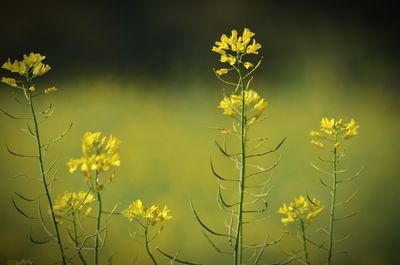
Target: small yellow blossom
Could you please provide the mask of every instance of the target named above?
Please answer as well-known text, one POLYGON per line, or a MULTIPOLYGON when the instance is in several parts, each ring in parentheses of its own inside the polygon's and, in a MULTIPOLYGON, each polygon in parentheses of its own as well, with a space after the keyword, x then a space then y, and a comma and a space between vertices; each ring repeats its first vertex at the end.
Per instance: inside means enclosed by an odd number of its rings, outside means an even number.
POLYGON ((228 97, 224 97, 223 101, 222 99, 218 107, 224 110, 223 115, 232 116, 236 115, 235 114, 235 111, 234 111, 232 102, 231 101, 228 97))
POLYGON ((249 69, 250 68, 255 66, 250 62, 246 62, 242 65, 247 69, 249 69))
POLYGON ((310 132, 310 135, 313 137, 322 137, 323 136, 320 132, 313 130, 310 132))
POLYGON ((328 134, 328 135, 332 135, 334 131, 335 120, 334 119, 322 118, 321 123, 321 131, 322 131, 328 134))
POLYGON ((261 44, 257 43, 256 42, 253 38, 253 43, 247 47, 246 53, 249 54, 256 54, 260 53, 257 51, 262 47, 261 44))
POLYGON ((254 106, 254 109, 259 111, 261 112, 267 108, 268 106, 268 104, 263 98, 257 102, 254 106))
POLYGON ((17 85, 16 82, 17 81, 13 78, 2 77, 1 82, 11 86, 14 87, 18 86, 17 85))
POLYGON ((85 216, 89 215, 92 210, 90 206, 95 200, 94 196, 90 193, 82 191, 78 192, 79 193, 65 191, 63 195, 58 195, 53 205, 53 209, 59 223, 62 223, 62 219, 67 215, 73 212, 80 212, 84 209, 84 214, 85 216))
MULTIPOLYGON (((101 132, 88 132, 84 134, 82 141, 82 151, 83 157, 76 159, 71 159, 67 164, 70 174, 77 170, 80 165, 80 170, 84 173, 85 177, 90 177, 90 171, 107 172, 113 167, 119 167, 120 165, 119 147, 120 141, 116 138, 111 135, 110 137, 101 136, 101 132)), ((102 183, 97 179, 98 183, 98 188, 102 188, 102 183)))
POLYGON ((353 120, 355 119, 351 119, 351 121, 345 124, 344 127, 346 132, 345 133, 344 137, 345 139, 349 139, 354 136, 358 135, 358 131, 359 125, 353 120))
POLYGON ((165 207, 160 211, 160 210, 157 206, 153 205, 152 206, 148 208, 143 206, 143 204, 141 200, 137 200, 133 202, 129 205, 129 206, 124 212, 124 216, 128 218, 129 221, 133 221, 135 218, 140 217, 144 219, 147 223, 153 226, 156 224, 165 220, 169 220, 173 217, 170 215, 170 211, 167 206, 163 206, 165 207))
POLYGON ((220 76, 228 73, 228 69, 226 68, 222 68, 216 71, 217 75, 219 75, 220 76))
POLYGON ((46 94, 49 94, 55 92, 59 91, 58 90, 55 86, 48 88, 44 90, 45 95, 46 94))
POLYGON ((283 204, 283 206, 279 208, 277 212, 284 215, 287 217, 281 218, 281 222, 286 225, 289 223, 297 221, 297 220, 309 223, 318 215, 322 212, 324 208, 319 201, 314 198, 309 202, 303 195, 299 195, 301 196, 295 197, 293 201, 288 204, 290 205, 283 204))
POLYGON ((324 148, 324 144, 319 141, 313 140, 311 140, 310 144, 311 142, 311 144, 316 146, 320 148, 324 148))
POLYGON ((36 89, 34 85, 32 86, 30 86, 28 90, 32 92, 34 92, 36 89))
POLYGON ((232 134, 232 131, 231 130, 223 129, 219 132, 223 135, 228 135, 232 134))
POLYGON ((227 62, 231 65, 234 65, 236 62, 236 57, 232 56, 233 55, 222 54, 220 60, 222 62, 227 62))

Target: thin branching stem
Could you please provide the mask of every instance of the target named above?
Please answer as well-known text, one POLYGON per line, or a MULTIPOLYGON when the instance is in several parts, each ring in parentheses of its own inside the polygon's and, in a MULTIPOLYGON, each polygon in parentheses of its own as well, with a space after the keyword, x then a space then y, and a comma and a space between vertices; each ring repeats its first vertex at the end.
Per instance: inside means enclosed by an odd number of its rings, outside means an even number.
POLYGON ((239 190, 239 201, 237 217, 236 238, 234 253, 235 265, 239 265, 242 264, 243 236, 243 213, 244 191, 245 187, 246 165, 246 141, 247 143, 246 134, 246 129, 247 125, 246 122, 245 99, 245 92, 243 84, 242 76, 240 70, 236 70, 238 71, 239 79, 238 83, 241 90, 242 101, 241 118, 241 132, 240 136, 241 140, 241 153, 240 173, 239 190))
POLYGON ((302 219, 300 219, 300 220, 302 235, 303 246, 304 250, 305 260, 308 265, 311 265, 309 258, 309 256, 307 246, 307 241, 306 237, 305 228, 304 220, 302 219))
MULTIPOLYGON (((327 265, 330 265, 331 263, 332 256, 333 252, 333 237, 335 214, 336 195, 337 181, 337 151, 336 147, 334 147, 333 152, 333 158, 332 176, 332 180, 331 201, 331 207, 330 216, 329 229, 329 233, 328 250, 327 265)), ((335 144, 337 141, 337 135, 335 135, 335 144)))
POLYGON ((24 90, 27 96, 29 106, 31 110, 35 133, 36 138, 37 150, 41 176, 47 200, 49 205, 52 221, 54 227, 57 240, 61 256, 61 261, 63 265, 66 265, 66 259, 62 242, 61 237, 57 223, 52 201, 48 185, 46 178, 45 168, 44 164, 42 148, 40 133, 39 126, 33 102, 32 94, 29 90, 27 91, 24 90))
POLYGON ((76 248, 80 250, 78 250, 78 254, 80 259, 82 263, 82 264, 87 265, 87 263, 81 252, 81 249, 79 249, 78 233, 77 230, 76 218, 76 214, 74 211, 72 214, 73 218, 74 240, 73 239, 76 248))
POLYGON ((95 241, 94 260, 94 264, 97 265, 98 265, 99 251, 100 231, 101 221, 102 207, 102 203, 100 191, 96 188, 96 184, 98 176, 98 171, 96 170, 94 183, 94 187, 96 191, 97 200, 98 208, 97 216, 96 221, 96 234, 95 241))
POLYGON ((146 251, 149 256, 151 259, 154 265, 157 265, 157 262, 151 250, 151 245, 149 235, 149 224, 148 222, 145 226, 145 239, 146 251))

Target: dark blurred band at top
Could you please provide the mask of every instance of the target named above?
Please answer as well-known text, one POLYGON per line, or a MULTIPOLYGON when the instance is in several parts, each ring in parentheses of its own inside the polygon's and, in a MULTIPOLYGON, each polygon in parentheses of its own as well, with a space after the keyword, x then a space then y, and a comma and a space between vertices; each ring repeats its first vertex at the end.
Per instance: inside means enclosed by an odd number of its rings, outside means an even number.
POLYGON ((324 60, 326 55, 333 61, 338 60, 340 67, 350 67, 343 70, 361 78, 367 75, 374 65, 380 69, 385 78, 394 79, 398 76, 398 60, 396 56, 399 42, 399 35, 396 28, 398 17, 396 9, 383 1, 363 1, 359 3, 352 3, 341 1, 335 3, 298 1, 254 1, 207 0, 203 1, 9 1, 0 3, 0 59, 4 62, 8 57, 17 58, 22 54, 33 51, 45 54, 58 75, 70 74, 111 72, 127 75, 143 75, 161 79, 173 76, 210 76, 210 69, 218 66, 217 57, 210 52, 213 42, 223 33, 235 28, 240 31, 246 26, 256 33, 257 40, 263 44, 263 54, 266 62, 262 71, 268 72, 272 79, 292 71, 301 69, 302 62, 314 57, 324 60))

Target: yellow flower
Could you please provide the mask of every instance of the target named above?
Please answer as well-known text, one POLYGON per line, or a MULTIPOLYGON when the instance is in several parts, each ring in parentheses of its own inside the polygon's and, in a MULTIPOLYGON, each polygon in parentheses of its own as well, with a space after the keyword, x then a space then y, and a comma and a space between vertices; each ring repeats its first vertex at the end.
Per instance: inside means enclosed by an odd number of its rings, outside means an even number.
MULTIPOLYGON (((359 134, 358 131, 359 126, 353 118, 349 122, 345 123, 342 118, 336 119, 331 118, 323 117, 320 123, 320 131, 311 130, 310 134, 312 137, 316 137, 327 140, 332 144, 333 148, 338 149, 342 143, 338 140, 343 139, 347 140, 359 134)), ((311 140, 311 144, 315 145, 321 148, 324 146, 320 141, 311 140)))
POLYGON ((319 201, 314 198, 309 202, 303 195, 299 195, 301 196, 295 197, 293 201, 288 204, 290 205, 283 204, 283 206, 279 208, 277 212, 280 214, 286 215, 287 217, 281 218, 281 222, 286 225, 289 223, 297 221, 297 220, 309 223, 318 215, 322 212, 324 208, 319 201))
POLYGON ((124 212, 124 216, 128 218, 129 221, 133 221, 134 219, 138 217, 142 218, 149 224, 153 226, 156 224, 165 220, 169 220, 173 217, 170 215, 170 211, 167 206, 164 206, 163 210, 160 211, 160 210, 157 206, 153 205, 152 206, 148 208, 144 207, 142 202, 141 200, 137 200, 133 202, 129 205, 129 206, 124 212))
MULTIPOLYGON (((67 164, 70 173, 73 173, 79 167, 86 177, 90 177, 90 171, 107 172, 113 167, 119 167, 120 165, 119 147, 120 141, 116 138, 111 135, 110 137, 101 136, 100 132, 88 132, 84 134, 82 141, 82 151, 83 157, 76 159, 71 159, 67 164)), ((102 183, 98 181, 98 188, 102 188, 102 183)))
POLYGON ((10 71, 14 73, 17 73, 23 76, 30 75, 28 74, 32 73, 32 77, 39 76, 43 75, 48 72, 51 68, 50 66, 43 63, 42 62, 45 58, 46 57, 38 53, 34 53, 32 52, 28 55, 23 55, 23 60, 19 61, 15 60, 12 64, 9 58, 2 66, 2 68, 3 68, 10 71))
POLYGON ((59 90, 54 86, 46 89, 45 89, 44 93, 47 94, 54 93, 52 92, 56 92, 59 90))
POLYGON ((228 73, 228 69, 226 68, 222 68, 216 71, 216 73, 220 76, 228 73))
POLYGON ((322 137, 323 136, 320 132, 313 130, 310 132, 310 135, 313 137, 322 137))
POLYGON ((318 147, 322 149, 323 147, 324 149, 324 144, 319 141, 312 140, 309 142, 313 145, 318 147))
POLYGON ((322 131, 328 134, 328 135, 332 135, 334 131, 335 120, 333 119, 329 119, 325 117, 326 118, 322 118, 321 123, 321 131, 322 131))
POLYGON ((350 119, 352 120, 344 125, 344 130, 346 131, 344 137, 345 139, 349 139, 353 137, 354 136, 358 135, 358 131, 359 125, 353 120, 355 119, 350 119))
POLYGON ((247 62, 237 61, 237 58, 242 58, 243 55, 248 54, 258 54, 258 50, 261 48, 261 44, 257 43, 253 38, 256 34, 249 29, 245 27, 242 34, 240 37, 237 30, 232 30, 229 37, 225 34, 221 34, 220 41, 216 41, 214 46, 212 47, 212 51, 221 55, 220 60, 223 63, 228 63, 231 65, 237 64, 235 63, 242 64, 247 69, 253 67, 253 63, 247 62))
POLYGON ((16 87, 17 86, 16 81, 14 78, 10 78, 2 77, 1 82, 9 85, 13 87, 16 87))
POLYGON ((262 47, 261 44, 258 43, 257 44, 255 39, 253 39, 253 43, 247 47, 246 53, 249 54, 258 54, 258 50, 262 47))
POLYGON ((250 32, 252 31, 247 28, 244 28, 243 35, 242 33, 242 38, 244 43, 249 43, 251 39, 255 34, 254 32, 250 32))
POLYGON ((254 109, 259 111, 260 112, 261 112, 267 108, 268 106, 268 104, 263 98, 257 102, 254 106, 254 109))
POLYGON ((43 75, 48 72, 51 68, 49 65, 46 65, 41 63, 34 66, 33 71, 33 75, 35 76, 39 76, 43 75))
POLYGON ((212 49, 212 51, 217 53, 221 54, 221 55, 226 53, 224 49, 223 51, 223 49, 219 47, 213 46, 212 49))
POLYGON ((222 54, 220 60, 222 62, 228 62, 230 65, 234 65, 236 62, 236 58, 233 56, 232 55, 222 54))
MULTIPOLYGON (((250 89, 244 92, 244 100, 246 115, 248 119, 246 124, 250 125, 254 124, 257 119, 259 118, 262 113, 268 106, 268 103, 255 91, 250 89)), ((218 107, 224 110, 223 115, 232 116, 236 116, 241 115, 242 109, 242 102, 243 104, 242 94, 233 94, 229 97, 224 97, 221 101, 218 107)))
POLYGON ((59 223, 62 223, 63 219, 73 212, 77 212, 80 213, 85 208, 84 214, 85 216, 89 215, 92 210, 89 206, 91 204, 95 201, 93 194, 82 191, 78 192, 79 193, 65 191, 63 195, 58 195, 53 205, 53 209, 59 223))
POLYGON ((250 68, 255 66, 250 62, 246 62, 242 65, 247 69, 249 69, 250 68))
POLYGON ((230 99, 226 97, 224 97, 223 101, 222 99, 218 107, 224 110, 223 115, 232 116, 236 115, 235 114, 233 107, 233 105, 230 99))
POLYGON ((10 71, 13 73, 18 73, 21 75, 25 75, 25 74, 27 70, 26 65, 22 62, 15 60, 12 64, 9 58, 2 66, 2 68, 10 71))

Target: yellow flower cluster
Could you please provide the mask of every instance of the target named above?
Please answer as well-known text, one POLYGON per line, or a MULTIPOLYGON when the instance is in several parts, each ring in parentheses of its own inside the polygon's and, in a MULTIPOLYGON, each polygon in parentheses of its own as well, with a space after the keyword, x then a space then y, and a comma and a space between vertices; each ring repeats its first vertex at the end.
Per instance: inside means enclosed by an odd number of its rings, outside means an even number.
MULTIPOLYGON (((247 69, 248 69, 254 66, 251 62, 242 62, 242 57, 247 54, 258 54, 258 50, 261 48, 261 44, 257 43, 255 39, 251 38, 256 34, 252 32, 248 28, 244 28, 243 32, 241 36, 239 36, 237 30, 232 30, 229 38, 225 33, 220 37, 220 41, 216 41, 214 46, 212 47, 212 51, 220 54, 220 62, 230 64, 232 67, 236 64, 242 64, 247 69)), ((227 74, 230 69, 224 68, 219 69, 215 72, 219 75, 227 74)))
POLYGON ((45 64, 42 62, 46 57, 38 53, 34 53, 32 52, 28 55, 23 55, 23 60, 20 61, 16 60, 12 63, 11 63, 10 59, 2 65, 2 68, 10 71, 13 73, 18 73, 19 75, 26 76, 30 75, 35 76, 39 76, 43 75, 48 72, 51 68, 49 65, 45 64))
MULTIPOLYGON (((51 68, 49 65, 43 63, 43 61, 46 57, 38 53, 31 52, 29 55, 24 54, 22 61, 15 60, 13 63, 9 58, 4 64, 3 62, 2 68, 7 70, 13 73, 16 73, 24 77, 29 80, 38 76, 41 76, 48 72, 51 68)), ((17 87, 28 90, 31 92, 35 92, 35 87, 31 86, 28 88, 17 86, 19 81, 14 78, 6 77, 2 77, 1 82, 13 87, 17 87)), ((52 87, 44 90, 44 94, 51 93, 57 91, 58 88, 52 87)))
POLYGON ((65 191, 64 194, 58 196, 54 203, 53 208, 55 214, 58 219, 58 223, 62 223, 62 218, 66 216, 64 215, 69 212, 81 212, 85 207, 84 215, 86 216, 90 214, 93 208, 88 206, 95 201, 94 196, 90 193, 82 191, 78 192, 79 193, 65 191))
MULTIPOLYGON (((249 89, 251 90, 244 91, 244 102, 246 114, 250 114, 254 113, 253 117, 250 117, 247 124, 249 125, 253 124, 256 120, 268 106, 268 104, 256 91, 249 89)), ((223 111, 223 115, 231 116, 233 117, 241 115, 242 111, 243 100, 242 95, 232 94, 230 97, 224 96, 219 105, 218 108, 221 108, 223 111)))
POLYGON ((285 215, 287 216, 283 218, 282 217, 281 222, 286 225, 289 223, 294 222, 298 220, 305 221, 309 223, 318 215, 322 212, 324 208, 319 201, 313 198, 311 202, 307 201, 304 196, 300 195, 300 196, 294 198, 294 201, 290 202, 288 206, 285 204, 278 209, 278 213, 285 215))
MULTIPOLYGON (((119 147, 120 141, 116 138, 111 135, 110 137, 101 136, 101 132, 86 132, 82 140, 82 150, 83 156, 78 159, 72 159, 66 164, 69 168, 69 172, 72 173, 80 166, 80 170, 84 173, 85 177, 90 178, 90 171, 105 172, 109 171, 112 166, 119 167, 120 165, 119 147)), ((98 188, 103 185, 97 179, 98 188)), ((113 177, 109 177, 109 181, 111 182, 114 176, 110 175, 113 177)))
MULTIPOLYGON (((359 134, 358 130, 359 126, 353 118, 348 123, 343 122, 343 119, 329 119, 325 117, 322 118, 319 131, 312 130, 310 133, 311 136, 316 138, 328 140, 334 142, 334 148, 338 149, 340 145, 339 138, 349 139, 359 134)), ((325 146, 321 141, 312 139, 310 143, 320 148, 324 148, 325 146)))
POLYGON ((133 221, 135 218, 140 217, 144 219, 147 223, 153 226, 156 224, 165 220, 169 220, 173 217, 170 214, 170 210, 169 210, 166 205, 161 211, 157 206, 153 205, 148 208, 143 206, 143 204, 141 200, 137 200, 133 202, 129 205, 129 207, 124 212, 124 216, 128 218, 130 220, 128 221, 133 221))

